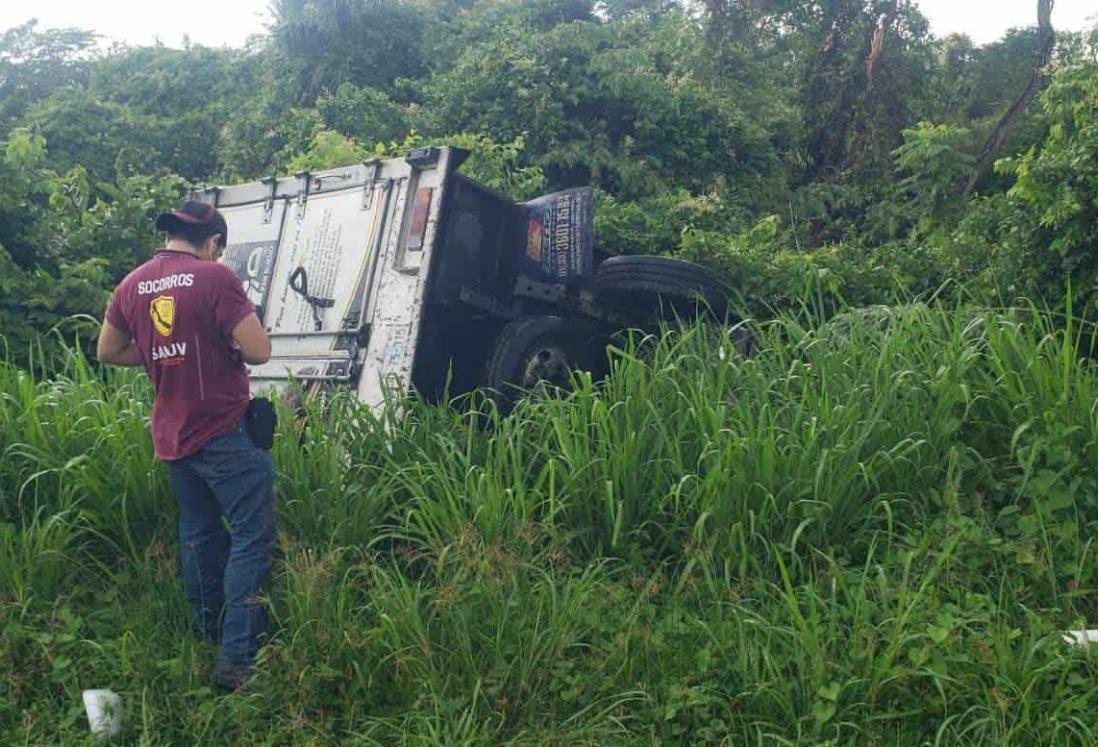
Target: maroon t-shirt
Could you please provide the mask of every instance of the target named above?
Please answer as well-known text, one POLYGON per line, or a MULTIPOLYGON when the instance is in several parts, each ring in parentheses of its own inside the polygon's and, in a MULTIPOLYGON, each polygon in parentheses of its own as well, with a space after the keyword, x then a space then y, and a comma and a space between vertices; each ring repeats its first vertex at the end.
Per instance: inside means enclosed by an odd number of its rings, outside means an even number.
POLYGON ((182 459, 198 451, 207 441, 232 429, 246 412, 249 400, 249 377, 230 334, 237 324, 256 308, 246 295, 239 278, 226 266, 182 252, 160 250, 146 263, 134 270, 118 285, 106 313, 107 322, 133 337, 155 390, 151 429, 156 456, 164 461, 182 459))

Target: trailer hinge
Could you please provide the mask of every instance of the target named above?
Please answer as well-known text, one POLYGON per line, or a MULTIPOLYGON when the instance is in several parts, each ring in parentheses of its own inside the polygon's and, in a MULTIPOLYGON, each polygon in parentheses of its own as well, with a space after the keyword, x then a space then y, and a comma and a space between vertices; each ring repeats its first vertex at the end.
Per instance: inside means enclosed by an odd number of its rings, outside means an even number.
POLYGON ((221 187, 208 185, 203 187, 202 193, 204 198, 207 198, 204 201, 216 208, 219 202, 219 196, 221 191, 221 187), (207 196, 212 195, 212 198, 207 196))
POLYGON ((363 196, 361 210, 369 210, 372 206, 374 194, 377 188, 377 180, 380 172, 381 164, 379 159, 370 159, 362 162, 366 169, 363 192, 363 196))
POLYGON ((359 329, 356 336, 356 344, 359 350, 368 348, 372 330, 372 323, 364 323, 359 329))
POLYGON ((269 185, 270 189, 264 204, 263 224, 269 224, 272 222, 277 189, 278 180, 276 174, 262 180, 264 184, 269 185))
POLYGON ((311 180, 310 174, 306 170, 295 174, 300 183, 297 199, 297 219, 300 220, 304 218, 311 180))

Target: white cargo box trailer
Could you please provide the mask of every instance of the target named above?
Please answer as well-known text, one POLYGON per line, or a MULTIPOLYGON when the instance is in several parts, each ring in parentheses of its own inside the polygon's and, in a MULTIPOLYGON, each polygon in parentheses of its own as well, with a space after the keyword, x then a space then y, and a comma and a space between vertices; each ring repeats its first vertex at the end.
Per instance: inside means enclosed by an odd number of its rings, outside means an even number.
POLYGON ((669 310, 679 312, 700 300, 711 309, 722 311, 728 291, 713 273, 690 263, 656 257, 598 257, 593 243, 593 192, 588 188, 568 190, 517 204, 457 172, 468 153, 446 147, 416 149, 403 158, 376 160, 320 172, 194 191, 193 197, 216 206, 227 219, 229 243, 221 259, 239 275, 272 340, 271 361, 250 370, 256 392, 281 388, 293 381, 309 387, 350 387, 369 406, 381 406, 388 392, 403 394, 412 386, 429 399, 489 386, 505 404, 516 390, 544 380, 563 385, 576 366, 598 371, 604 361, 606 336, 624 325, 642 325, 669 310))

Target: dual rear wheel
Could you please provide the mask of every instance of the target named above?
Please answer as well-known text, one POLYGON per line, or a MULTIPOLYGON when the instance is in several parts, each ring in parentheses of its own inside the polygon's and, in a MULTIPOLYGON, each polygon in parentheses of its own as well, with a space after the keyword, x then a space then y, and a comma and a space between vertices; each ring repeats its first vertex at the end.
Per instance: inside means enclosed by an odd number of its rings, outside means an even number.
MULTIPOLYGON (((607 372, 606 348, 613 330, 601 323, 580 319, 546 315, 522 317, 508 323, 498 337, 487 370, 487 384, 501 409, 509 410, 522 392, 542 388, 568 389, 572 383, 572 371, 585 370, 598 379, 607 372)), ((691 319, 703 314, 725 315, 730 291, 717 274, 701 266, 677 260, 644 256, 621 256, 608 259, 600 265, 594 276, 594 289, 600 306, 632 320, 641 328, 661 319, 691 319)))
POLYGON ((588 370, 597 378, 603 374, 606 364, 605 348, 609 338, 597 324, 588 321, 554 316, 530 316, 517 319, 509 323, 498 336, 494 352, 488 364, 487 383, 501 409, 508 410, 523 392, 539 389, 567 389, 571 387, 573 371, 588 370))
POLYGON ((723 317, 726 311, 731 291, 718 274, 700 265, 680 260, 648 256, 617 256, 606 260, 598 268, 594 277, 594 286, 600 304, 643 321, 653 317, 670 320, 680 318, 689 319, 708 314, 723 317))

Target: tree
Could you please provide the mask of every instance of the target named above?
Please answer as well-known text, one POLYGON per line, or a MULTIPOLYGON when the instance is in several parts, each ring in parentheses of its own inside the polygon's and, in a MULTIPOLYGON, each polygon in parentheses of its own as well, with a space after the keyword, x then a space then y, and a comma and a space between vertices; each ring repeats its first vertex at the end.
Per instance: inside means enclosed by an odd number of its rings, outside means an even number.
POLYGON ((335 92, 342 83, 373 87, 391 93, 398 78, 415 78, 425 71, 425 62, 420 46, 423 24, 420 9, 396 0, 273 0, 271 7, 275 18, 271 30, 271 44, 281 67, 279 77, 286 83, 285 92, 298 104, 311 105, 321 94, 335 92))
POLYGON ((96 37, 93 33, 74 29, 52 29, 38 32, 36 20, 31 21, 0 34, 0 136, 23 114, 29 105, 64 87, 83 84, 87 79, 96 37))
POLYGON ((903 130, 913 124, 925 95, 923 70, 929 66, 929 40, 926 20, 911 4, 873 0, 834 0, 826 3, 816 33, 820 39, 814 59, 807 63, 802 84, 805 140, 808 161, 806 175, 810 180, 841 178, 844 174, 877 175, 888 168, 891 152, 900 144, 903 130))
POLYGON ((471 131, 505 142, 525 134, 530 160, 543 169, 553 186, 563 187, 592 182, 620 196, 633 198, 681 187, 707 191, 718 179, 741 188, 743 197, 757 204, 773 194, 780 166, 766 132, 733 98, 709 86, 695 71, 691 59, 666 50, 701 43, 701 32, 684 16, 668 16, 655 21, 571 22, 541 33, 510 33, 467 48, 450 70, 437 72, 422 88, 427 134, 471 131))
MULTIPOLYGON (((108 199, 93 198, 85 172, 79 168, 63 176, 50 169, 45 139, 26 130, 15 130, 0 145, 0 333, 17 363, 26 361, 32 343, 47 331, 77 315, 100 315, 110 288, 146 251, 155 238, 152 222, 156 212, 179 199, 177 183, 143 177, 108 188, 108 199)), ((96 325, 86 316, 69 324, 89 339, 96 325)))
POLYGON ((966 196, 970 194, 991 167, 1001 148, 1009 130, 1039 92, 1047 74, 1047 70, 1055 50, 1056 35, 1051 23, 1051 16, 1054 0, 1038 0, 1038 16, 1039 34, 1038 57, 1027 84, 1018 97, 1003 115, 993 130, 991 135, 981 150, 972 173, 963 184, 962 192, 966 196))
POLYGON ((217 153, 221 168, 221 176, 226 180, 257 179, 285 169, 291 157, 308 149, 315 132, 325 123, 316 109, 295 107, 271 88, 260 93, 247 108, 228 119, 219 135, 217 153))
POLYGON ((81 164, 95 181, 113 181, 117 173, 129 171, 155 171, 162 160, 156 129, 147 121, 120 105, 97 97, 85 87, 72 87, 62 89, 39 101, 29 108, 24 122, 45 137, 50 144, 51 164, 60 171, 66 171, 81 164))
POLYGON ((884 51, 884 47, 887 36, 893 25, 899 9, 899 0, 892 0, 883 6, 882 11, 877 24, 873 31, 870 44, 870 50, 866 60, 866 76, 867 84, 866 89, 867 95, 871 93, 876 81, 876 76, 884 51))
POLYGON ((1051 123, 1044 142, 1032 148, 1020 158, 1003 162, 1000 168, 1014 174, 1017 182, 1008 195, 1033 213, 1044 234, 1031 249, 1031 264, 1044 269, 1048 283, 1041 291, 1058 295, 1065 279, 1073 283, 1079 311, 1098 297, 1098 262, 1095 258, 1095 248, 1098 244, 1098 63, 1091 62, 1070 67, 1058 72, 1041 98, 1042 108, 1051 123))
POLYGON ((376 89, 357 86, 351 83, 342 83, 333 94, 324 95, 316 101, 316 107, 326 126, 369 145, 404 139, 410 130, 412 118, 407 108, 396 103, 384 93, 376 89))

